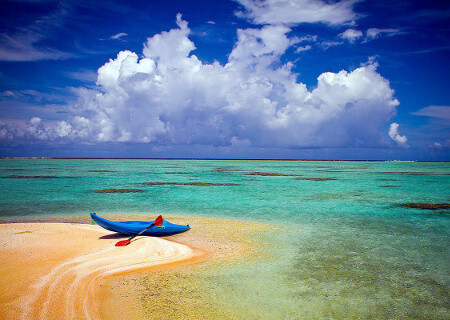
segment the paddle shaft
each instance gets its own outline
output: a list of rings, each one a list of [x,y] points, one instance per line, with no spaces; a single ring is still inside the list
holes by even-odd
[[[124,246],[128,245],[131,241],[133,239],[138,236],[142,234],[147,230],[156,225],[157,226],[161,226],[163,223],[163,219],[161,215],[159,216],[158,216],[152,224],[135,235],[126,240],[120,241],[116,243],[116,246]]]
[[[139,236],[152,227],[156,225],[153,222],[152,224],[138,233],[129,238],[128,241],[130,241],[136,237]]]

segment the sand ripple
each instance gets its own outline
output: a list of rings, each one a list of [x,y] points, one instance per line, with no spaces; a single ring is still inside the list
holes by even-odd
[[[9,229],[10,233],[15,237],[30,237],[26,243],[33,237],[40,241],[47,236],[49,240],[47,246],[55,242],[54,237],[64,237],[59,240],[64,241],[70,227],[70,233],[75,237],[80,237],[80,248],[67,248],[73,251],[72,256],[61,261],[58,257],[58,251],[54,252],[56,261],[52,262],[52,256],[36,255],[36,259],[28,259],[26,269],[33,268],[33,264],[39,264],[39,260],[48,265],[46,272],[39,275],[24,277],[20,276],[20,269],[14,280],[20,280],[31,281],[27,284],[23,284],[25,294],[18,297],[11,304],[20,306],[19,314],[10,314],[6,318],[35,319],[100,319],[100,302],[96,292],[105,277],[134,271],[190,258],[194,255],[192,249],[187,246],[159,238],[143,237],[138,238],[126,247],[115,247],[114,243],[121,239],[102,239],[101,235],[110,234],[97,226],[61,224],[34,224],[30,233],[20,233],[22,228]],[[76,241],[70,241],[67,246],[76,246]],[[64,249],[64,244],[58,243],[58,250]],[[87,234],[91,239],[92,245],[86,245],[89,241]],[[10,250],[14,249],[13,243]]]

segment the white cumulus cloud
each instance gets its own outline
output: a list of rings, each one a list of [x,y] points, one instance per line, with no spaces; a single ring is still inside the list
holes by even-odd
[[[291,62],[283,64],[281,58],[287,49],[299,42],[289,38],[290,27],[269,25],[263,27],[238,30],[238,39],[225,65],[216,62],[209,64],[204,63],[193,53],[195,45],[189,38],[190,30],[187,23],[179,14],[176,20],[178,27],[150,37],[145,44],[142,55],[129,51],[122,51],[98,70],[97,89],[78,88],[78,101],[72,108],[71,117],[58,122],[33,119],[28,124],[0,123],[0,138],[9,139],[16,137],[93,142],[150,143],[154,147],[168,145],[189,145],[281,147],[323,147],[374,146],[387,145],[386,136],[379,128],[386,124],[395,114],[398,103],[388,81],[377,72],[377,64],[371,60],[353,71],[327,72],[319,75],[317,86],[309,91],[304,83],[298,81]],[[407,140],[397,133],[398,124],[389,135],[399,143]]]
[[[391,123],[389,131],[389,135],[393,141],[394,140],[399,146],[406,148],[408,147],[407,142],[407,137],[403,135],[403,136],[399,134],[398,130],[399,126],[399,124],[395,123]]]
[[[347,29],[347,30],[340,34],[338,35],[342,38],[349,41],[349,42],[354,43],[355,41],[363,36],[363,34],[361,31],[354,29]]]

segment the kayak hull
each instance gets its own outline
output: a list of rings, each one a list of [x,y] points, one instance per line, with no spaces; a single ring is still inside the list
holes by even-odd
[[[151,225],[155,221],[112,221],[101,217],[94,213],[89,213],[93,221],[100,226],[108,230],[120,233],[127,235],[135,235]],[[184,232],[190,229],[190,225],[183,225],[173,224],[169,222],[164,220],[162,226],[154,226],[145,231],[142,235],[149,236],[155,236],[159,237],[168,236]]]

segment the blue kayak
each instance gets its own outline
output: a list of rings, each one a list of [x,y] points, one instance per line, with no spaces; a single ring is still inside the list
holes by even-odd
[[[101,217],[94,213],[90,213],[92,219],[95,223],[104,228],[108,230],[120,233],[127,235],[135,235],[151,225],[155,221],[111,221]],[[162,226],[154,226],[145,231],[142,235],[149,236],[156,236],[160,237],[164,236],[168,236],[184,232],[190,229],[190,225],[183,225],[173,224],[169,222],[164,220]]]

